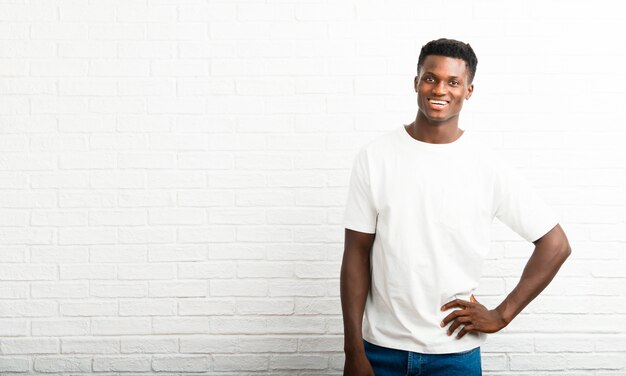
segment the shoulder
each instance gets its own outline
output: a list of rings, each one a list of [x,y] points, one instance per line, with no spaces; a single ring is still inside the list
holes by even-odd
[[[397,150],[399,142],[400,136],[400,131],[404,129],[400,128],[395,128],[392,130],[384,133],[376,137],[360,148],[358,155],[364,154],[369,156],[373,156],[388,155],[390,151]]]

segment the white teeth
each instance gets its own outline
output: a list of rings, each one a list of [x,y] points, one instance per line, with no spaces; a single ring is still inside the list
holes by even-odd
[[[444,101],[440,101],[430,100],[431,103],[438,105],[444,105],[447,103]]]

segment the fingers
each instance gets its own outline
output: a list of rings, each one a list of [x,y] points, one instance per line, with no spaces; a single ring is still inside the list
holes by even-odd
[[[461,324],[468,325],[466,324],[471,324],[471,320],[468,316],[464,316],[458,318],[452,323],[448,329],[447,333],[448,335],[452,335]]]
[[[455,307],[458,308],[465,308],[467,307],[469,302],[460,299],[456,299],[452,301],[447,303],[441,307],[441,311],[445,311]]]
[[[455,338],[459,339],[463,337],[466,334],[474,330],[476,328],[471,324],[469,325],[465,325],[457,335],[457,337]]]
[[[461,310],[456,310],[452,312],[443,319],[440,325],[441,327],[445,327],[447,324],[456,319],[460,316],[465,316],[467,313],[467,311],[463,309],[459,309]]]

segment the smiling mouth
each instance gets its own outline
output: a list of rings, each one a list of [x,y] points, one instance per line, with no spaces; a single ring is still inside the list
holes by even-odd
[[[435,108],[440,109],[448,105],[448,103],[447,101],[439,100],[428,99],[428,101],[431,105],[431,106]]]

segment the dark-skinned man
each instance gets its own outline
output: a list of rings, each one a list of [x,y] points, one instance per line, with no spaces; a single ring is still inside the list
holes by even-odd
[[[439,39],[428,43],[421,49],[414,86],[417,97],[418,111],[414,122],[383,135],[360,150],[354,162],[345,213],[345,242],[340,281],[344,325],[345,375],[389,375],[468,376],[481,375],[480,345],[485,341],[486,333],[494,333],[505,327],[548,285],[571,252],[568,240],[554,212],[538,197],[525,180],[482,145],[471,133],[459,128],[459,117],[464,101],[472,97],[477,58],[469,44],[449,39]],[[497,307],[489,309],[478,302],[473,294],[479,283],[484,260],[489,250],[491,225],[495,217],[535,246],[517,285]]]

